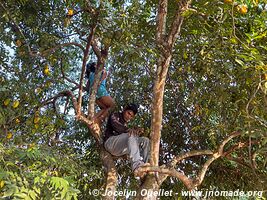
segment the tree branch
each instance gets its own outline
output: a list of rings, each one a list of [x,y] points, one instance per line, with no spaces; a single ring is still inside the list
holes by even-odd
[[[112,191],[112,194],[114,194],[116,190],[116,188],[118,181],[118,174],[111,154],[108,153],[103,146],[101,146],[100,151],[100,155],[104,168],[105,166],[106,178],[106,182],[105,191]],[[104,197],[105,200],[112,200],[114,199],[113,196],[106,195],[108,196]]]
[[[190,3],[191,5],[191,0],[180,0],[179,3],[179,7],[178,11],[177,11],[173,22],[171,27],[170,32],[169,32],[167,41],[168,45],[172,47],[173,46],[175,41],[177,37],[180,32],[181,26],[183,22],[184,18],[182,15],[184,12],[188,10]]]
[[[23,32],[19,26],[10,14],[8,9],[0,2],[0,4],[2,7],[7,13],[7,14],[13,23],[16,28],[17,32],[19,32],[19,33],[23,38],[25,41],[30,55],[34,55],[33,54],[29,45],[27,44],[26,39],[26,38]]]
[[[104,63],[105,59],[101,55],[97,62],[96,66],[96,70],[94,78],[94,81],[90,91],[89,97],[88,108],[88,118],[91,119],[92,119],[94,115],[94,111],[96,96],[97,90],[100,84],[100,81],[101,73],[104,67]]]
[[[204,164],[202,168],[199,172],[195,179],[188,181],[188,176],[186,180],[184,177],[177,176],[176,172],[175,174],[169,173],[161,174],[159,181],[161,183],[169,176],[173,176],[179,178],[183,178],[182,183],[186,182],[186,187],[190,190],[194,189],[200,185],[202,183],[208,169],[212,162],[221,157],[223,157],[227,156],[231,153],[237,149],[243,148],[248,145],[244,143],[239,142],[239,143],[226,152],[223,151],[226,144],[232,139],[236,137],[241,135],[241,133],[239,132],[234,132],[231,134],[225,139],[223,141],[216,152],[213,152],[209,150],[203,150],[187,152],[175,157],[167,166],[171,166],[171,171],[175,169],[175,165],[179,162],[187,158],[195,156],[209,155],[213,156],[207,160]],[[164,172],[162,171],[157,171],[160,172]]]
[[[142,167],[142,171],[151,172],[158,172],[158,173],[167,175],[173,177],[175,177],[182,181],[187,188],[191,188],[193,187],[193,183],[192,180],[182,173],[177,171],[176,169],[172,168],[168,168],[164,165],[159,167],[154,166],[150,166]]]
[[[187,158],[196,156],[207,155],[213,155],[213,152],[209,150],[194,150],[196,151],[187,152],[175,157],[172,161],[170,165],[173,167],[179,162]]]
[[[97,44],[97,43],[96,39],[93,39],[91,44],[92,44],[93,49],[95,54],[96,54],[98,58],[101,58],[101,51]]]
[[[228,155],[226,157],[227,159],[235,162],[242,165],[247,167],[250,168],[252,167],[248,164],[246,163],[245,163],[243,159],[239,158],[233,158],[232,156]]]
[[[75,97],[71,91],[70,90],[66,90],[64,91],[63,91],[52,97],[48,99],[44,102],[40,103],[43,105],[47,105],[47,104],[55,102],[58,98],[66,96],[70,97],[72,101],[74,108],[76,114],[77,110],[77,102]]]
[[[158,166],[159,154],[159,145],[160,141],[162,124],[163,104],[164,89],[169,66],[172,56],[172,50],[174,42],[177,36],[180,32],[179,27],[174,27],[170,30],[169,37],[171,40],[171,45],[167,39],[167,42],[165,36],[166,28],[167,0],[160,0],[158,9],[157,28],[157,36],[156,34],[157,40],[158,50],[161,51],[161,55],[159,57],[157,65],[156,77],[154,82],[153,91],[152,113],[151,124],[151,151],[150,155],[151,155],[150,163],[154,166]],[[184,17],[181,15],[188,7],[191,0],[180,0],[181,2],[173,23],[173,26],[178,24],[175,22],[179,22],[178,26],[181,26],[183,21],[182,18]]]
[[[235,132],[234,132],[224,140],[220,146],[219,145],[218,152],[220,156],[223,155],[224,146],[232,139],[235,137],[242,135],[240,134],[242,133],[237,131]]]
[[[166,25],[167,9],[168,1],[166,0],[160,0],[159,2],[157,18],[157,29],[156,40],[159,45],[163,44],[165,33],[166,35]]]
[[[89,52],[90,47],[92,42],[93,36],[95,32],[96,24],[92,27],[92,28],[90,33],[87,39],[87,43],[86,48],[84,52],[84,54],[82,66],[82,70],[80,78],[79,90],[78,101],[78,110],[77,115],[80,115],[81,111],[82,98],[83,88],[83,80],[86,68],[86,64]]]
[[[206,161],[202,168],[199,172],[197,176],[194,181],[194,188],[195,188],[201,184],[205,176],[208,169],[208,168],[212,162],[220,157],[220,154],[218,153],[214,153],[211,158]]]
[[[230,140],[242,134],[239,132],[234,132],[231,134],[225,139],[219,147],[217,152],[213,154],[211,158],[206,161],[202,168],[199,172],[197,177],[195,178],[194,183],[194,187],[195,187],[199,186],[202,182],[211,163],[222,156],[223,156],[224,152],[223,154],[224,147]]]
[[[66,43],[60,44],[56,46],[45,50],[39,53],[42,55],[46,55],[46,56],[51,52],[53,52],[57,50],[58,49],[63,48],[61,47],[71,46],[75,46],[79,47],[84,53],[85,50],[81,44],[74,42],[69,42],[71,43]]]
[[[60,67],[62,75],[62,78],[73,84],[77,87],[79,87],[79,84],[76,82],[67,77],[66,76],[64,70],[63,69],[62,60],[61,58]]]

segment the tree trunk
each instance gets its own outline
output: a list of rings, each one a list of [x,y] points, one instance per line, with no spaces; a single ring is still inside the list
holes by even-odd
[[[158,166],[159,162],[159,152],[161,133],[162,126],[163,106],[164,91],[166,78],[168,70],[172,56],[172,50],[177,37],[180,32],[183,21],[184,18],[182,14],[187,10],[192,0],[182,0],[178,1],[178,8],[168,34],[166,30],[168,1],[166,0],[160,0],[159,3],[157,21],[157,32],[156,37],[157,47],[160,53],[157,65],[156,77],[155,78],[153,90],[152,115],[151,132],[150,136],[151,142],[151,158],[150,162],[152,166]],[[148,190],[152,190],[155,192],[152,194],[157,194],[160,190],[160,185],[156,176],[152,177],[150,175],[145,181],[142,187],[146,188]],[[142,197],[142,199],[150,199],[152,200],[157,199],[157,195],[149,195],[150,193],[146,194],[148,195]]]
[[[162,122],[163,108],[163,101],[165,82],[168,70],[168,68],[171,58],[171,54],[170,54],[165,57],[161,57],[158,62],[157,72],[157,76],[155,82],[154,81],[153,93],[154,95],[152,105],[152,115],[151,136],[151,152],[154,152],[151,156],[151,164],[154,166],[158,166],[159,152],[159,147],[161,135]]]
[[[101,147],[100,152],[102,162],[106,172],[106,184],[104,193],[107,194],[107,191],[109,191],[109,194],[115,194],[117,183],[118,177],[116,168],[114,162],[113,157],[103,148],[105,147]],[[115,199],[114,195],[105,195],[107,196],[103,196],[102,199],[107,200],[111,200]]]
[[[146,178],[146,181],[138,188],[136,200],[154,200],[158,199],[158,197],[157,193],[158,193],[160,189],[160,185],[159,185],[155,175],[154,173],[150,173]]]

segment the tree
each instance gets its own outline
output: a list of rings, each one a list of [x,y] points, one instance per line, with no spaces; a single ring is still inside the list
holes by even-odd
[[[243,1],[194,1],[184,0],[169,2],[165,0],[156,1],[97,1],[35,2],[26,0],[17,2],[10,1],[0,4],[2,16],[1,23],[1,113],[2,147],[1,177],[2,182],[1,195],[8,197],[55,198],[59,196],[63,199],[73,198],[88,199],[93,186],[111,191],[111,195],[104,198],[113,200],[114,192],[124,188],[138,190],[137,199],[155,199],[157,196],[141,195],[142,188],[159,193],[160,188],[172,189],[176,191],[206,188],[210,189],[233,190],[238,186],[244,190],[263,190],[266,174],[266,69],[266,57],[265,2]],[[101,68],[107,63],[113,65],[112,92],[119,107],[126,101],[138,101],[142,106],[141,117],[134,122],[148,127],[146,133],[151,139],[151,166],[143,169],[149,172],[143,184],[129,179],[132,175],[125,166],[115,166],[116,163],[127,162],[113,158],[102,146],[101,131],[91,127],[95,109],[95,97],[98,84],[97,77],[89,97],[84,90],[84,70],[89,58],[97,60],[98,70],[96,76],[100,77]],[[231,173],[237,174],[238,179],[226,175]],[[251,177],[255,185],[251,184],[246,177]],[[221,185],[217,185],[217,179],[221,179]],[[58,138],[62,138],[63,143],[58,143]],[[54,166],[49,166],[51,158]],[[106,171],[100,170],[102,165]],[[26,183],[21,185],[23,179]],[[20,181],[15,176],[21,177]]]

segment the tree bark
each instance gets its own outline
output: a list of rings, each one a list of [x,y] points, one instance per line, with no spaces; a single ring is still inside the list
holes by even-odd
[[[108,193],[105,191],[110,191],[110,193],[115,194],[117,184],[118,176],[116,168],[114,162],[113,158],[101,145],[100,153],[102,162],[105,169],[106,175],[106,184],[104,193]],[[114,198],[113,196],[109,195],[105,196],[103,196],[102,199],[107,200],[113,200]]]
[[[151,125],[151,132],[150,136],[151,142],[150,162],[152,166],[158,166],[159,158],[159,150],[161,134],[162,125],[163,107],[163,101],[165,84],[169,66],[171,61],[172,55],[172,50],[177,37],[180,32],[184,17],[182,15],[188,8],[192,0],[183,0],[179,1],[179,7],[177,10],[169,32],[167,35],[166,30],[167,16],[168,10],[167,12],[168,0],[160,0],[159,3],[157,19],[157,28],[156,39],[157,47],[160,53],[161,53],[158,60],[157,65],[156,75],[153,88],[152,114]],[[157,180],[157,172],[154,176],[148,176],[146,180],[141,188],[148,190],[152,190],[158,192],[160,188],[161,183]],[[157,196],[149,196],[147,195],[142,197],[144,199],[150,199],[152,200],[157,199]]]

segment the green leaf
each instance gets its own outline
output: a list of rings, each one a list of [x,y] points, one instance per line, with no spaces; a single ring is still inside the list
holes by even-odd
[[[188,9],[182,13],[183,18],[184,17],[188,17],[192,15],[193,13],[197,13],[197,10],[189,8],[190,9]]]
[[[236,62],[242,66],[244,66],[244,62],[243,61],[239,59],[235,59]]]

